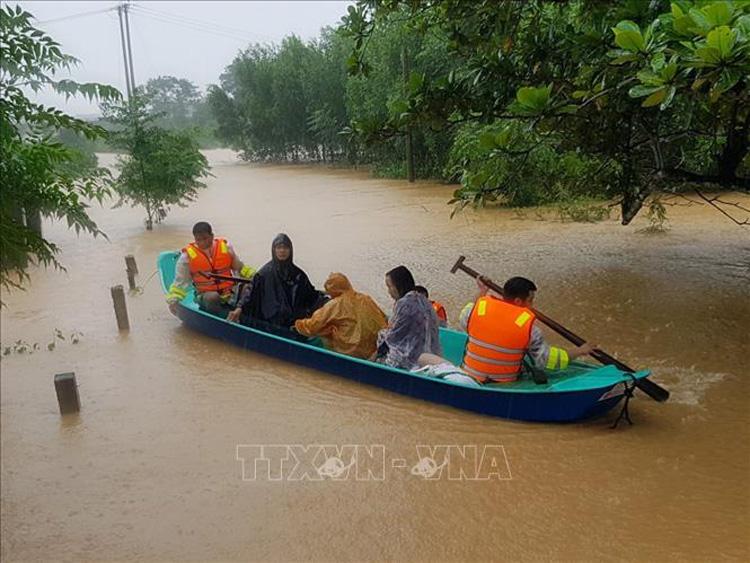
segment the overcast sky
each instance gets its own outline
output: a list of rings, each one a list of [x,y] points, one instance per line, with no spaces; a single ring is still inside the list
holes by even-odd
[[[352,1],[313,1],[145,1],[133,2],[130,14],[131,36],[135,77],[137,85],[160,75],[169,75],[190,80],[202,88],[218,82],[219,76],[239,51],[254,42],[278,42],[287,35],[295,34],[305,39],[315,38],[322,27],[337,24]],[[72,70],[70,77],[79,82],[99,82],[113,85],[125,93],[124,68],[117,11],[107,9],[117,6],[118,2],[84,1],[20,1],[19,5],[36,17],[36,27],[44,30],[62,45],[63,51],[80,59],[80,65]],[[99,114],[98,105],[76,97],[66,102],[64,98],[46,91],[35,95],[35,99],[77,115]]]

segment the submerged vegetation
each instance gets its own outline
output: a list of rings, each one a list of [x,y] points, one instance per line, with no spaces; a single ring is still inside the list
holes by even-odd
[[[204,96],[190,81],[164,75],[149,81],[126,103],[114,87],[55,78],[56,73],[77,64],[51,37],[31,24],[32,15],[18,7],[0,8],[0,87],[3,91],[0,106],[0,286],[19,286],[29,261],[57,266],[57,247],[41,233],[41,217],[64,219],[74,230],[103,235],[87,213],[87,203],[118,193],[121,202],[145,206],[147,227],[164,218],[170,206],[192,201],[208,167],[198,148],[225,143],[250,160],[313,161],[371,166],[376,175],[439,179],[460,184],[451,202],[456,209],[493,204],[516,206],[556,205],[561,220],[593,221],[608,217],[615,202],[626,225],[646,206],[651,233],[666,229],[666,198],[690,193],[739,225],[750,225],[750,209],[707,192],[714,190],[750,190],[750,2],[722,0],[516,1],[510,0],[361,0],[350,6],[338,27],[324,29],[317,39],[306,42],[292,35],[277,45],[251,45],[239,53]],[[44,88],[103,101],[105,118],[92,124],[31,101],[28,94]],[[123,151],[117,178],[98,166],[93,152],[105,144]]]
[[[239,54],[222,75],[221,84],[210,89],[208,99],[219,125],[217,136],[251,160],[319,160],[371,165],[377,174],[438,178],[461,183],[453,201],[458,207],[496,202],[517,206],[575,202],[588,197],[618,201],[623,223],[632,221],[652,193],[694,190],[702,198],[704,189],[750,190],[748,153],[750,120],[750,4],[737,1],[617,1],[574,0],[569,2],[493,0],[466,2],[458,0],[367,0],[350,7],[339,28],[324,30],[319,39],[306,43],[292,36],[277,46],[252,46]],[[704,196],[705,201],[721,209],[721,200]]]
[[[68,79],[57,79],[56,74],[77,64],[77,59],[63,52],[60,45],[44,32],[32,26],[33,15],[18,7],[3,6],[0,10],[0,92],[0,237],[0,288],[20,288],[26,277],[29,262],[63,268],[57,257],[59,248],[42,233],[42,217],[64,219],[70,228],[97,236],[105,236],[88,214],[88,205],[117,194],[122,202],[145,206],[147,229],[165,217],[171,205],[182,205],[193,198],[202,184],[198,179],[208,174],[207,160],[198,150],[199,124],[210,124],[206,109],[200,112],[201,98],[188,82],[164,77],[153,80],[127,102],[114,87],[96,83],[80,84]],[[45,87],[68,97],[77,95],[102,102],[108,123],[114,126],[114,131],[69,115],[58,109],[33,102],[28,95]],[[105,142],[111,143],[126,153],[119,163],[119,176],[114,178],[108,169],[98,167],[94,151]],[[36,347],[18,341],[16,351],[33,351]]]
[[[89,98],[116,101],[121,96],[117,90],[109,86],[93,83],[81,84],[68,80],[54,78],[56,73],[78,63],[76,59],[62,52],[58,43],[31,24],[32,15],[17,7],[3,6],[0,10],[0,46],[4,55],[0,59],[0,188],[0,284],[3,288],[18,287],[24,281],[28,261],[61,267],[56,258],[58,247],[41,233],[41,217],[46,216],[65,220],[70,227],[96,236],[103,234],[87,213],[86,200],[100,201],[110,193],[111,181],[109,173],[54,138],[64,130],[93,141],[106,135],[103,129],[54,108],[31,102],[27,92],[48,88],[68,96],[81,95]]]

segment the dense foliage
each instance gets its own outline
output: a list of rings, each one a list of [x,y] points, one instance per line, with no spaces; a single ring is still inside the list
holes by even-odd
[[[635,217],[649,193],[702,185],[747,190],[750,62],[750,5],[746,1],[624,0],[613,2],[574,0],[569,2],[494,0],[361,0],[351,7],[338,30],[325,30],[319,41],[304,43],[294,36],[277,46],[253,46],[237,56],[208,97],[219,124],[219,136],[252,159],[337,159],[374,164],[379,172],[402,177],[406,171],[407,139],[411,142],[417,175],[462,182],[454,200],[459,206],[496,201],[520,206],[590,197],[619,198],[624,223]]]
[[[160,76],[153,79],[148,80],[144,88],[144,92],[149,102],[150,110],[157,115],[153,125],[172,131],[190,131],[202,148],[213,148],[220,144],[214,134],[217,124],[212,114],[206,97],[191,81],[170,76]]]
[[[362,129],[378,123],[388,115],[389,109],[398,106],[405,90],[403,52],[408,47],[408,65],[425,72],[449,62],[438,56],[440,41],[410,37],[405,27],[394,24],[371,41],[371,54],[377,71],[366,77],[349,77],[347,64],[353,43],[336,30],[325,29],[318,40],[305,43],[295,36],[288,37],[279,46],[255,45],[240,53],[222,75],[221,85],[209,89],[209,102],[219,123],[218,136],[251,160],[300,160],[345,161],[351,163],[375,163],[384,174],[404,176],[404,134],[397,132],[380,144],[360,134]],[[451,142],[451,135],[442,133],[435,134],[428,128],[414,128],[413,144],[418,173],[423,176],[440,176]]]
[[[748,190],[750,183],[747,176],[750,121],[750,3],[742,1],[636,1],[603,2],[584,0],[561,3],[539,0],[523,2],[486,0],[468,3],[460,0],[375,0],[360,2],[349,10],[345,28],[355,43],[351,64],[358,74],[367,74],[369,41],[396,16],[417,34],[443,34],[452,59],[461,63],[437,75],[417,78],[405,105],[374,126],[372,132],[395,130],[426,123],[450,126],[463,123],[483,124],[485,128],[475,129],[486,152],[478,158],[470,153],[462,175],[463,188],[456,193],[459,203],[500,198],[516,203],[519,185],[543,184],[541,190],[555,189],[552,180],[559,178],[566,193],[584,177],[577,172],[570,175],[571,184],[544,164],[552,161],[538,152],[569,159],[573,153],[582,161],[574,165],[605,189],[605,194],[621,198],[623,223],[630,222],[652,190],[677,190],[686,183]]]
[[[23,280],[28,258],[43,264],[60,266],[55,257],[58,249],[54,243],[43,236],[39,224],[39,214],[66,220],[69,226],[96,235],[103,234],[86,212],[86,201],[101,200],[108,192],[108,171],[96,168],[95,163],[82,163],[75,161],[81,156],[55,139],[56,132],[67,130],[93,140],[106,133],[100,128],[70,116],[57,109],[34,103],[27,97],[28,90],[37,91],[45,87],[70,96],[80,94],[92,99],[117,100],[120,93],[114,88],[98,84],[79,84],[69,80],[55,80],[55,73],[77,63],[76,59],[62,52],[53,39],[30,24],[32,16],[18,7],[3,6],[0,11],[0,118],[0,284],[5,287],[16,286]]]

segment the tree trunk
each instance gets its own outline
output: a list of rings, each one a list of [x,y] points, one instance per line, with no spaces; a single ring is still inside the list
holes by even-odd
[[[406,163],[407,177],[409,182],[414,182],[415,180],[414,162],[413,145],[412,130],[411,126],[407,126],[406,137]],[[406,90],[410,72],[408,54],[406,46],[402,46],[402,69],[404,85],[404,90]]]
[[[23,208],[19,207],[15,207],[12,211],[12,215],[13,221],[22,227],[25,225]],[[26,254],[21,255],[23,256],[19,256],[18,263],[16,264],[10,264],[11,267],[17,267],[22,270],[25,270],[28,266],[28,258]]]
[[[727,132],[727,141],[722,151],[717,160],[718,168],[718,175],[722,184],[731,184],[736,177],[736,172],[749,150],[750,119],[746,117],[744,122],[738,118],[738,109],[739,101],[735,101],[732,111],[732,117]]]
[[[153,218],[152,214],[151,205],[148,199],[146,199],[145,204],[146,209],[147,213],[146,226],[146,230],[150,231],[153,230]]]
[[[25,212],[26,226],[30,229],[34,231],[40,236],[42,236],[42,217],[40,211],[36,210],[26,209]]]
[[[624,195],[621,204],[622,225],[628,225],[635,217],[641,209],[646,199],[650,193],[648,186],[642,186],[634,170],[632,162],[628,160],[623,163],[623,173],[621,179],[620,192]]]

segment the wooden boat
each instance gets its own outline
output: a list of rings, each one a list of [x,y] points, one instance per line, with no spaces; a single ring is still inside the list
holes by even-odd
[[[610,365],[604,366],[574,361],[565,370],[547,374],[549,383],[537,384],[527,378],[514,383],[491,386],[469,386],[344,355],[325,349],[320,339],[301,342],[230,322],[200,310],[194,301],[192,291],[178,306],[178,316],[186,326],[210,336],[249,350],[413,397],[479,413],[516,420],[544,422],[570,422],[602,415],[617,405],[625,396],[626,385],[631,385],[634,379],[646,378],[651,371],[645,370],[630,374]],[[465,333],[442,328],[440,334],[445,357],[460,366],[467,337]],[[157,260],[163,290],[166,294],[173,280],[178,252],[162,252]]]

